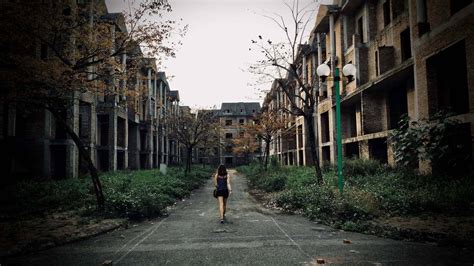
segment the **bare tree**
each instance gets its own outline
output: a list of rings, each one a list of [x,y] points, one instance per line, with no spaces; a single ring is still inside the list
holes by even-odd
[[[289,106],[280,106],[279,109],[294,116],[303,117],[308,131],[308,139],[311,155],[311,160],[314,167],[317,181],[321,184],[323,182],[322,175],[316,148],[316,137],[314,129],[314,120],[313,116],[317,102],[318,91],[310,84],[315,84],[314,81],[308,82],[308,75],[304,76],[305,72],[302,68],[303,58],[308,54],[312,52],[311,46],[303,43],[304,34],[308,26],[315,19],[314,12],[317,1],[301,7],[298,0],[294,0],[292,4],[284,3],[292,15],[290,22],[280,14],[266,15],[284,34],[286,41],[280,42],[276,42],[259,35],[257,40],[252,40],[252,42],[263,55],[265,59],[260,60],[250,67],[250,71],[260,77],[261,81],[273,81],[277,82],[278,87],[286,96],[289,102]]]
[[[211,165],[211,158],[215,158],[218,156],[220,148],[224,147],[220,140],[220,125],[218,121],[217,116],[214,116],[215,120],[212,125],[209,132],[207,134],[206,138],[200,143],[197,146],[199,156],[203,159],[202,164],[204,168],[206,164],[206,157],[207,159],[207,163]],[[203,110],[207,112],[209,110]]]
[[[97,199],[98,209],[103,209],[104,199],[97,169],[78,134],[71,125],[71,118],[67,111],[73,106],[73,101],[83,94],[108,96],[123,93],[118,87],[118,81],[135,76],[140,66],[132,61],[126,62],[126,55],[140,47],[150,56],[174,56],[174,46],[165,43],[177,28],[174,21],[162,19],[162,14],[173,11],[166,0],[144,0],[124,14],[108,14],[104,1],[67,1],[10,1],[0,4],[2,11],[0,18],[0,44],[2,51],[0,58],[1,71],[0,80],[6,89],[1,92],[1,102],[5,105],[14,105],[18,108],[28,108],[32,111],[46,109],[55,117],[57,123],[64,128],[77,147],[81,158],[86,163],[93,182]]]
[[[167,118],[167,122],[170,132],[181,144],[185,146],[186,152],[185,172],[189,172],[191,170],[193,149],[208,141],[218,134],[217,120],[214,113],[210,111],[200,111],[195,114],[187,112],[181,112],[177,114],[172,114]]]
[[[266,109],[257,117],[257,123],[253,124],[249,124],[243,129],[251,135],[256,136],[264,142],[265,146],[263,163],[265,172],[267,170],[269,154],[270,152],[270,145],[274,140],[274,136],[278,134],[284,133],[286,122],[284,118],[278,110]]]

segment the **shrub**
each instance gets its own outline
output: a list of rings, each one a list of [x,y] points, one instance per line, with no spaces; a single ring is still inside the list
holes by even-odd
[[[258,183],[260,188],[268,192],[280,191],[284,189],[286,184],[286,177],[280,174],[273,173],[273,174],[265,176],[262,178],[260,183]]]
[[[356,159],[354,160],[346,160],[344,167],[345,173],[345,185],[344,194],[340,194],[337,188],[337,175],[333,169],[329,169],[323,174],[324,182],[321,186],[315,181],[313,168],[307,167],[282,167],[278,170],[272,169],[265,173],[259,172],[254,169],[248,169],[247,176],[251,184],[260,189],[269,192],[275,192],[272,197],[272,201],[278,206],[287,211],[298,211],[312,219],[318,219],[333,223],[337,221],[354,221],[370,219],[382,215],[415,215],[421,212],[446,212],[469,209],[474,201],[474,176],[469,176],[459,179],[451,179],[440,176],[430,176],[420,175],[413,171],[406,168],[398,169],[392,169],[381,165],[377,161]],[[341,226],[351,227],[350,223],[346,224],[342,223]]]
[[[177,200],[189,195],[190,191],[204,182],[204,180],[210,177],[210,169],[194,169],[185,177],[183,170],[176,168],[169,168],[168,174],[164,175],[157,170],[148,170],[128,172],[119,172],[103,175],[101,178],[104,184],[104,192],[106,200],[106,209],[109,215],[127,217],[133,219],[139,219],[145,217],[151,217],[162,214],[165,208]]]
[[[65,180],[52,181],[38,180],[24,180],[3,188],[0,194],[0,213],[5,216],[23,214],[39,214],[49,210],[62,209],[71,209],[90,205],[94,203],[95,197],[90,193],[92,190],[90,179],[67,179]]]
[[[366,176],[373,175],[379,172],[384,170],[379,161],[370,159],[352,159],[348,160],[344,160],[343,163],[343,175],[349,179],[360,176]]]
[[[169,168],[168,175],[163,175],[157,170],[123,171],[105,173],[100,176],[103,186],[106,214],[115,217],[126,217],[134,219],[159,215],[163,213],[164,209],[175,201],[189,195],[191,190],[197,187],[210,177],[211,170],[207,168],[196,168],[185,176],[184,171],[178,168]],[[2,216],[29,214],[42,214],[43,212],[60,209],[65,209],[69,210],[83,208],[90,210],[95,208],[95,197],[90,179],[86,178],[83,179],[69,179],[57,181],[37,181],[33,180],[21,181],[13,185],[3,188],[0,194],[0,208]]]
[[[466,170],[472,170],[470,159],[470,153],[469,149],[465,149],[464,140],[469,138],[468,124],[463,124],[458,120],[453,118],[456,114],[448,110],[440,110],[434,114],[428,119],[420,119],[413,122],[406,114],[400,119],[398,128],[394,129],[391,134],[390,139],[393,144],[395,159],[398,164],[409,167],[417,164],[418,160],[427,160],[431,162],[433,166],[433,171],[439,174],[450,176],[455,176],[459,174],[464,174]]]
[[[277,157],[277,156],[272,155],[271,157],[270,155],[270,167],[274,168],[278,168],[280,167],[280,163]]]

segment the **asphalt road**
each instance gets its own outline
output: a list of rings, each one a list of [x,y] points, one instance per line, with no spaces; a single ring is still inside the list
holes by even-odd
[[[100,265],[104,262],[110,260],[116,265],[298,265],[314,265],[319,257],[328,264],[365,265],[474,265],[474,252],[472,248],[439,247],[435,245],[391,240],[372,236],[336,230],[312,222],[300,216],[280,214],[261,207],[246,191],[246,180],[233,172],[233,194],[229,197],[227,214],[228,220],[224,225],[219,223],[217,201],[212,196],[212,185],[211,180],[202,188],[194,192],[189,199],[184,200],[171,210],[167,217],[141,223],[126,230],[117,231],[87,240],[44,251],[26,257],[9,260],[5,264],[28,265]],[[344,239],[350,240],[351,244],[342,243]]]

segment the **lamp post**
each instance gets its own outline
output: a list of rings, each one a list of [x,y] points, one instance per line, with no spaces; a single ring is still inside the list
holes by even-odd
[[[344,183],[343,179],[342,168],[342,147],[341,124],[340,96],[340,91],[339,87],[340,77],[339,68],[335,67],[333,80],[335,87],[336,113],[336,130],[337,152],[337,160],[338,186],[341,193],[343,192]],[[330,67],[326,64],[321,64],[317,69],[317,74],[321,79],[322,82],[325,82],[326,78],[330,75]],[[343,73],[351,82],[356,73],[356,69],[355,66],[351,64],[348,64],[343,67]]]

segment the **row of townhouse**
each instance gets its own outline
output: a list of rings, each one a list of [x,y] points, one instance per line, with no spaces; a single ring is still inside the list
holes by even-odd
[[[176,114],[182,110],[178,91],[170,89],[165,72],[159,72],[155,58],[146,58],[139,45],[134,45],[124,53],[117,55],[115,59],[123,72],[132,67],[137,69],[132,76],[113,78],[109,83],[111,93],[84,91],[72,91],[64,97],[69,102],[63,114],[67,119],[67,123],[81,139],[99,171],[112,171],[124,169],[148,169],[181,162],[181,153],[178,142],[167,133],[166,118],[171,114]],[[79,156],[78,148],[64,128],[58,124],[53,115],[46,109],[32,111],[17,107],[15,103],[0,99],[0,135],[3,182],[10,177],[37,177],[57,179],[75,177],[87,173],[87,165]],[[104,0],[94,2],[99,8],[91,18],[108,25],[112,33],[127,31],[122,13],[108,13]],[[49,55],[48,50],[40,47],[37,56],[48,60]],[[71,7],[79,9],[87,1],[72,1]],[[1,70],[6,72],[15,70],[6,67]],[[113,43],[114,34],[111,38]]]
[[[431,1],[417,0],[338,0],[319,6],[315,24],[307,43],[299,47],[298,63],[303,80],[317,91],[317,104],[314,116],[318,155],[321,164],[335,163],[337,159],[336,143],[334,83],[332,79],[322,82],[316,74],[316,68],[325,62],[340,68],[349,63],[355,65],[357,72],[353,80],[341,77],[341,113],[343,156],[376,159],[395,166],[393,150],[389,137],[392,129],[396,128],[401,115],[406,114],[412,119],[428,118],[439,110],[447,108],[455,113],[455,118],[462,122],[462,128],[451,141],[451,145],[457,145],[461,157],[468,158],[466,166],[472,169],[474,133],[474,29],[473,23],[474,5],[471,0],[435,0]],[[310,165],[305,124],[302,118],[281,114],[288,117],[288,128],[276,136],[271,146],[271,154],[276,156],[285,164]],[[264,108],[288,107],[289,102],[276,81],[264,101]],[[419,166],[429,171],[430,167],[423,162]]]

